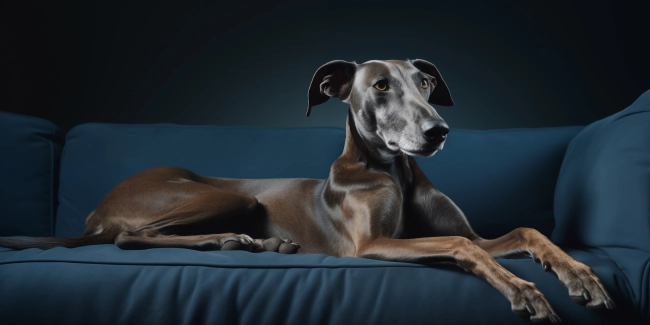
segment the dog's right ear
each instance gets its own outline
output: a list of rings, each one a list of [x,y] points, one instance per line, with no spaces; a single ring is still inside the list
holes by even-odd
[[[312,107],[324,103],[331,97],[336,97],[343,100],[347,99],[350,93],[355,72],[356,72],[356,64],[351,62],[336,60],[328,63],[320,67],[313,76],[308,93],[308,104],[307,117],[309,117]]]

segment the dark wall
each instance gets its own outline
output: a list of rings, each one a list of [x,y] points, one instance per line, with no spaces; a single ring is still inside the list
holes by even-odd
[[[457,106],[437,109],[452,127],[481,129],[586,124],[622,109],[650,87],[649,6],[619,1],[574,3],[563,2],[517,1],[504,5],[451,1],[396,2],[366,1],[358,3],[326,1],[305,3],[301,1],[279,4],[272,1],[200,4],[189,1],[115,4],[111,2],[47,2],[5,1],[0,9],[1,109],[43,117],[67,129],[84,122],[150,123],[163,122],[194,124],[290,126],[343,126],[347,107],[335,99],[315,108],[311,118],[305,118],[307,87],[314,71],[322,64],[335,59],[354,60],[423,58],[436,64],[450,87]]]

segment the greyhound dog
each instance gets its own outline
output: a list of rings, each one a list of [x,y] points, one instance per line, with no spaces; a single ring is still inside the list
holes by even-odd
[[[67,238],[0,239],[0,246],[17,249],[67,247],[112,243],[123,249],[141,249],[161,247],[176,247],[200,250],[227,250],[274,251],[284,253],[313,253],[415,263],[450,262],[486,280],[509,300],[513,313],[536,322],[557,322],[561,320],[535,284],[517,277],[496,262],[494,258],[528,254],[547,271],[554,271],[576,303],[595,309],[616,307],[608,293],[591,268],[573,259],[538,231],[528,228],[519,228],[497,239],[483,239],[473,231],[462,211],[430,182],[412,156],[431,156],[443,148],[449,129],[445,122],[430,104],[449,106],[453,103],[448,87],[435,66],[424,60],[396,61],[372,61],[360,64],[344,61],[332,61],[317,69],[309,87],[307,117],[313,107],[335,96],[349,105],[343,154],[333,162],[328,179],[277,179],[241,180],[205,177],[177,167],[161,167],[148,170],[126,179],[110,191],[88,217],[84,236]]]

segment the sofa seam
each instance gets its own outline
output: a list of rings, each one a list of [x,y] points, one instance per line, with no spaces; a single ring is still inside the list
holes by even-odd
[[[55,140],[56,132],[56,126],[52,125],[49,142],[50,152],[50,193],[49,197],[50,201],[50,219],[50,235],[54,237],[55,219],[55,206],[54,202],[55,200],[54,196],[56,192],[55,189],[55,177],[54,173],[55,165],[54,148],[53,141]]]
[[[647,319],[649,314],[650,310],[643,311],[642,308],[645,304],[643,302],[648,300],[648,290],[644,290],[644,288],[647,288],[650,274],[650,258],[645,264],[640,286],[640,295],[638,303],[637,310],[641,311]]]
[[[54,259],[32,259],[28,260],[6,261],[0,261],[0,265],[34,263],[58,263],[81,264],[112,265],[139,266],[190,266],[205,267],[228,268],[275,269],[298,268],[330,268],[334,269],[339,268],[369,268],[386,267],[409,268],[417,269],[424,268],[431,268],[431,265],[408,263],[392,262],[397,264],[395,264],[376,266],[378,265],[346,265],[342,266],[305,265],[284,265],[274,266],[264,265],[266,266],[244,265],[240,264],[234,265],[218,265],[203,263],[187,263],[183,262],[161,263],[149,263],[127,262],[109,262],[87,261],[53,260]],[[521,260],[523,262],[529,262],[528,259],[507,259],[513,261]],[[446,268],[449,266],[443,265],[437,265]],[[616,267],[620,270],[617,264]]]
[[[192,125],[168,123],[137,124],[106,123],[101,123],[91,122],[78,125],[71,129],[69,133],[80,127],[89,126],[106,126],[124,128],[163,128],[161,127],[170,128],[177,128],[181,129],[186,128],[204,128],[206,129],[210,128],[233,129],[244,129],[248,128],[267,129],[297,130],[306,129],[326,129],[344,131],[344,129],[340,127],[328,126],[315,126],[297,127],[263,126],[225,125]]]
[[[423,265],[407,265],[355,266],[330,266],[298,265],[264,266],[232,265],[215,265],[195,263],[167,263],[163,264],[159,263],[137,263],[115,262],[108,263],[104,262],[74,261],[44,260],[36,260],[22,261],[16,261],[0,262],[0,266],[4,265],[36,263],[61,263],[70,264],[93,265],[106,265],[129,266],[147,266],[160,267],[175,266],[198,267],[220,268],[239,269],[314,269],[318,268],[325,269],[339,269],[350,268],[359,269],[390,268],[429,269],[430,268]]]
[[[60,156],[59,171],[59,182],[57,190],[57,201],[61,195],[61,179],[62,179],[61,175],[63,170],[63,166],[64,158],[68,149],[68,146],[64,145],[69,142],[70,131],[68,131],[63,138],[64,144],[62,147]],[[53,236],[57,237],[57,223],[55,219]]]
[[[638,311],[641,311],[643,304],[640,303],[643,301],[644,296],[648,296],[644,292],[643,288],[645,283],[647,285],[648,280],[647,280],[650,267],[650,257],[645,263],[643,269],[641,282],[639,290],[639,296],[635,297],[633,288],[635,287],[631,282],[627,274],[620,266],[611,254],[607,251],[603,251],[607,257],[611,260],[616,267],[624,276],[624,280],[626,285],[626,289],[631,295],[632,299],[632,303]],[[622,247],[628,249],[633,249],[639,251],[645,252],[647,251],[635,248]]]

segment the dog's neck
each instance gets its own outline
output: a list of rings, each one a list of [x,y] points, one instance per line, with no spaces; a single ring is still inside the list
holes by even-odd
[[[408,156],[401,153],[395,154],[391,153],[382,143],[380,145],[376,139],[368,139],[369,133],[360,126],[357,122],[351,108],[349,108],[346,124],[346,138],[342,157],[343,156],[361,163],[365,164],[369,170],[386,172],[392,176],[397,182],[402,183],[410,179],[411,169],[410,164],[414,163]]]
[[[357,120],[350,107],[346,122],[346,141],[344,149],[344,153],[351,157],[354,156],[356,160],[364,162],[371,165],[392,165],[399,156],[388,151],[383,142],[377,135],[365,129]]]

